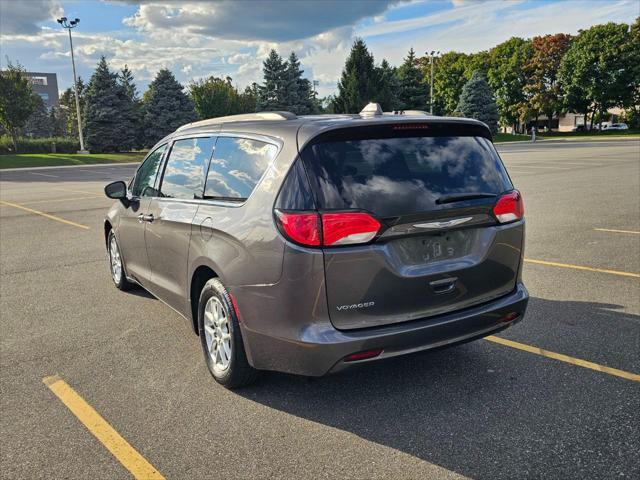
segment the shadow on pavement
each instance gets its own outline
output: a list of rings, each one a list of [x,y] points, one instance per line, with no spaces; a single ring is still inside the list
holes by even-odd
[[[256,385],[237,391],[238,395],[274,409],[355,434],[364,439],[393,448],[473,478],[640,478],[640,464],[637,460],[640,426],[638,415],[640,392],[636,383],[480,340],[451,348],[403,357],[315,380],[270,372]],[[606,310],[609,329],[630,322],[637,324],[640,317],[615,311],[618,306],[584,302],[564,302],[532,298],[529,308],[534,315],[556,316],[567,309],[574,316],[592,316]],[[529,318],[504,333],[523,327],[533,314]]]

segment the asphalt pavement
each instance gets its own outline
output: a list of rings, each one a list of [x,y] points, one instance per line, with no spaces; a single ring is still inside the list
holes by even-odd
[[[130,478],[122,456],[111,454],[97,424],[84,425],[78,415],[42,381],[55,374],[116,431],[136,453],[167,479],[206,478],[536,478],[640,478],[640,141],[628,141],[500,144],[499,151],[514,182],[524,195],[527,223],[525,282],[532,296],[525,320],[498,335],[509,344],[484,339],[457,347],[403,357],[315,380],[268,372],[252,387],[231,392],[215,384],[204,365],[198,341],[183,318],[142,290],[124,293],[114,289],[109,275],[101,221],[111,202],[101,192],[108,181],[130,178],[135,165],[107,165],[0,172],[0,478]]]

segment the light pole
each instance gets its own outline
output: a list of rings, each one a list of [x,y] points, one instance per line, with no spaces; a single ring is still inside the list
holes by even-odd
[[[78,129],[80,145],[80,153],[90,153],[85,150],[81,122],[81,116],[78,89],[78,84],[76,76],[75,62],[74,57],[71,30],[72,29],[78,26],[80,19],[78,18],[68,21],[67,17],[62,17],[56,21],[64,28],[68,30],[69,36],[71,54],[74,84],[75,99],[77,115]]]
[[[319,81],[317,80],[313,80],[313,82],[314,96],[317,97],[317,88],[319,85]]]
[[[433,86],[434,64],[434,53],[436,56],[441,54],[440,53],[439,51],[432,51],[430,52],[425,52],[430,58],[431,69],[430,70],[430,114],[433,115]]]

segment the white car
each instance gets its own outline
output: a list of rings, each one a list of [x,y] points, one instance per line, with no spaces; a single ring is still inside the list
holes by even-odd
[[[612,123],[614,124],[607,125],[603,125],[603,130],[628,130],[628,125],[625,123]]]

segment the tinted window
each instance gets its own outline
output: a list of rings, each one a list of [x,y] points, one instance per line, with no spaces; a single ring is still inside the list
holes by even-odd
[[[271,144],[251,139],[231,137],[218,137],[214,154],[208,172],[205,190],[205,198],[236,198],[243,199],[249,196],[271,161],[277,153],[277,147]]]
[[[413,132],[411,137],[395,138],[376,138],[336,141],[315,144],[305,148],[302,156],[310,175],[310,180],[321,209],[365,209],[383,217],[409,214],[449,207],[436,204],[438,197],[459,193],[500,193],[512,187],[502,164],[490,141],[483,137],[467,136],[418,136]]]
[[[215,138],[204,137],[178,140],[174,143],[169,154],[161,186],[161,196],[166,197],[184,199],[200,198],[202,194],[203,182],[206,168],[215,143]]]
[[[157,174],[166,146],[165,144],[150,153],[139,168],[137,172],[131,188],[132,195],[137,197],[144,196],[155,196],[154,186]]]

